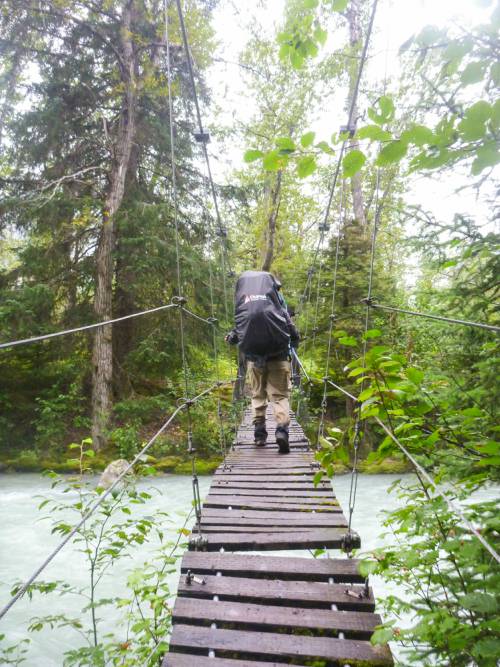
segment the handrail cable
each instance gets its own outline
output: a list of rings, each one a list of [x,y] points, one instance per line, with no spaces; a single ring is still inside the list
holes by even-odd
[[[445,501],[450,509],[460,517],[469,530],[481,543],[494,558],[500,564],[500,554],[485,540],[481,534],[464,514],[460,506],[453,502],[446,496],[445,492],[440,490],[440,486],[420,464],[400,441],[390,428],[377,416],[372,417],[401,450],[416,469]],[[359,399],[342,387],[329,380],[330,384],[352,399],[359,405]]]
[[[475,536],[498,563],[500,563],[500,555],[481,534],[477,528],[472,523],[464,514],[461,508],[445,494],[434,480],[405,447],[399,440],[390,428],[385,425],[379,417],[375,416],[374,419],[384,431],[393,441],[397,445],[418,471],[434,489],[438,495],[444,499],[450,510],[458,515],[469,530]]]
[[[218,387],[218,383],[212,385],[197,395],[191,398],[185,398],[181,404],[174,410],[158,431],[154,434],[143,448],[120,474],[113,483],[90,507],[85,513],[82,518],[72,529],[34,572],[5,606],[0,611],[0,620],[6,615],[11,608],[26,592],[31,585],[62,549],[72,538],[122,480],[143,457],[158,438],[168,427],[182,410],[197,402],[208,395]],[[232,380],[228,382],[235,382]]]
[[[116,318],[82,326],[33,337],[6,342],[0,344],[0,349],[5,349],[11,347],[42,341],[69,334],[84,331],[111,324],[152,313],[170,309],[177,306],[176,302],[137,312]]]
[[[373,308],[415,316],[453,324],[475,327],[493,331],[500,332],[500,326],[492,325],[484,323],[452,318],[400,308],[377,303],[373,299],[367,300],[362,300],[367,306],[369,308]]]
[[[192,58],[181,2],[181,0],[175,0],[177,8],[183,43],[196,112],[199,132],[195,137],[201,145],[206,165],[218,228],[221,239],[222,251],[221,255],[225,313],[226,320],[229,320],[226,278],[226,264],[231,274],[233,273],[231,267],[227,251],[227,229],[223,226],[220,213],[215,186],[212,174],[207,146],[209,140],[209,136],[204,129],[198,97],[193,68]]]
[[[340,239],[345,219],[345,182],[343,179],[340,201],[338,224],[334,264],[332,292],[329,320],[328,337],[327,353],[325,365],[325,371],[323,379],[323,393],[321,407],[320,419],[318,429],[317,446],[319,446],[320,438],[324,436],[324,423],[326,414],[327,400],[327,383],[330,365],[330,361],[332,348],[333,332],[336,320],[335,309],[339,259],[340,243]]]
[[[169,32],[168,0],[164,0],[164,37],[166,45],[168,102],[169,114],[169,124],[172,182],[173,204],[175,235],[175,246],[177,277],[177,285],[179,297],[180,344],[185,392],[188,400],[186,405],[188,453],[191,459],[193,498],[198,530],[198,538],[201,539],[200,521],[201,517],[201,502],[199,490],[199,483],[196,468],[196,451],[193,444],[193,433],[191,409],[191,403],[189,399],[189,377],[184,327],[184,312],[182,307],[186,300],[183,296],[181,268],[180,263],[180,239],[178,215],[178,200],[176,170],[175,142],[173,121],[174,117],[172,87],[172,75]]]

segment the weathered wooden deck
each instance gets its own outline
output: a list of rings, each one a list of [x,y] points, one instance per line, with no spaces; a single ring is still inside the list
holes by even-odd
[[[318,467],[302,429],[293,418],[290,428],[290,455],[279,455],[274,436],[274,420],[268,411],[269,442],[264,449],[253,446],[253,429],[248,411],[238,432],[235,447],[217,471],[203,506],[201,518],[202,550],[195,550],[195,539],[183,558],[177,599],[173,611],[173,626],[169,653],[164,656],[163,667],[273,667],[317,665],[324,667],[351,665],[393,665],[392,657],[388,646],[372,646],[369,640],[374,628],[382,621],[374,611],[374,597],[358,570],[358,561],[346,558],[322,558],[234,553],[323,548],[340,549],[348,523],[326,477],[316,488],[312,480]],[[193,539],[199,535],[198,526],[193,526]]]

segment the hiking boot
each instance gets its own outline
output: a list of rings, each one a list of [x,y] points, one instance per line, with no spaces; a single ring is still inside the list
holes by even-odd
[[[266,444],[268,434],[266,428],[265,422],[257,422],[254,426],[254,437],[256,446],[265,446]]]
[[[289,443],[289,439],[288,428],[285,426],[278,426],[276,430],[276,441],[278,445],[280,454],[287,454],[290,452]]]

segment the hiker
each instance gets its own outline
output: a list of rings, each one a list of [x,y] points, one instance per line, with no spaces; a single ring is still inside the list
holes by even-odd
[[[235,292],[235,327],[224,339],[231,344],[238,344],[248,363],[248,373],[250,378],[255,444],[264,447],[267,441],[266,412],[268,401],[272,404],[277,425],[276,438],[280,453],[289,454],[289,438],[288,429],[290,420],[289,411],[290,369],[291,348],[297,347],[299,340],[299,334],[288,313],[284,299],[280,292],[281,284],[271,273],[262,271],[246,271],[238,279]]]

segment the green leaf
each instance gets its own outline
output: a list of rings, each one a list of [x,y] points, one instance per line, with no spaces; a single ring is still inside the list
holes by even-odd
[[[293,153],[296,149],[296,145],[290,137],[282,137],[276,139],[275,143],[279,150],[281,154],[285,153],[286,154]]]
[[[376,166],[383,166],[398,162],[406,155],[408,148],[408,144],[400,140],[395,140],[385,145],[380,152],[375,162]]]
[[[348,0],[333,0],[332,3],[332,9],[337,12],[344,12],[346,9],[348,4]]]
[[[472,651],[473,656],[480,659],[481,658],[497,659],[500,655],[500,639],[492,637],[480,639],[480,640],[474,644]]]
[[[372,141],[387,141],[392,139],[392,134],[389,132],[383,129],[378,125],[368,125],[358,129],[356,136],[360,140],[364,139],[368,139]]]
[[[378,329],[371,329],[366,331],[363,335],[363,339],[372,339],[380,337],[383,333]]]
[[[422,383],[424,376],[424,372],[419,369],[412,367],[411,367],[407,369],[406,373],[408,377],[412,383],[418,386]]]
[[[315,132],[311,131],[310,131],[301,136],[300,141],[301,144],[303,148],[307,148],[308,147],[313,143],[315,136]]]
[[[379,566],[378,562],[374,560],[360,560],[358,566],[361,576],[366,577],[376,572]]]
[[[492,141],[483,145],[477,150],[476,157],[472,164],[471,173],[476,176],[480,174],[484,169],[494,166],[500,162],[500,152],[497,143]]]
[[[428,144],[432,144],[435,138],[431,129],[425,126],[417,124],[413,124],[401,134],[401,140],[407,143],[422,146]]]
[[[460,597],[460,603],[464,608],[481,613],[495,613],[497,610],[499,605],[495,597],[485,593],[471,593]]]
[[[343,168],[343,176],[346,178],[351,177],[357,173],[362,167],[366,161],[366,157],[362,151],[356,149],[351,151],[345,155],[342,162]]]
[[[263,166],[266,171],[277,171],[282,165],[278,151],[274,150],[269,152],[264,156],[263,161]]]
[[[380,97],[377,103],[378,108],[379,112],[373,108],[368,109],[368,115],[373,121],[379,125],[383,125],[384,123],[388,122],[394,118],[394,104],[391,98],[385,95]]]
[[[316,171],[317,165],[316,160],[314,156],[306,156],[297,161],[297,173],[300,178],[304,178],[310,175]]]
[[[318,6],[319,0],[303,0],[303,7],[306,9],[314,9]]]
[[[314,34],[314,38],[317,42],[323,46],[326,42],[327,38],[327,32],[324,30],[319,26],[315,28]]]
[[[463,85],[468,85],[476,83],[483,79],[486,66],[486,64],[481,62],[470,62],[463,71],[460,78]]]
[[[326,141],[322,141],[315,145],[318,148],[323,152],[330,155],[334,155],[336,153],[335,152],[329,145]]]
[[[467,109],[463,118],[458,125],[457,128],[462,138],[466,141],[475,141],[483,138],[486,131],[485,125],[491,116],[493,110],[490,104],[484,100],[480,100]]]
[[[373,633],[370,640],[373,645],[385,644],[390,641],[393,637],[393,630],[389,627],[385,627],[381,626],[376,629]]]
[[[357,346],[357,342],[355,338],[350,336],[346,336],[339,338],[339,343],[346,346],[353,346],[351,347]]]
[[[243,158],[246,163],[251,163],[264,156],[263,152],[259,150],[254,150],[250,149],[245,152]]]

